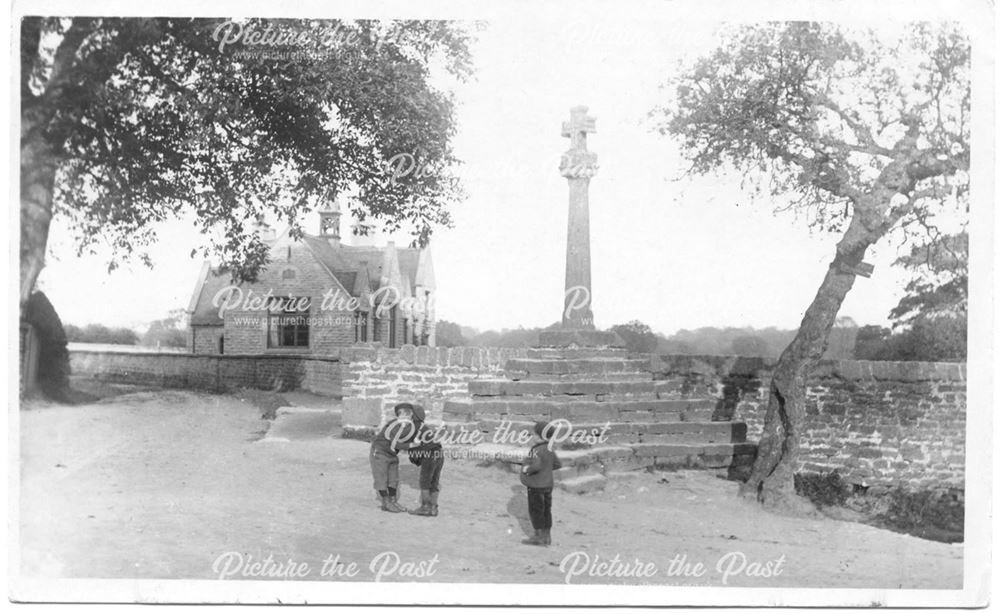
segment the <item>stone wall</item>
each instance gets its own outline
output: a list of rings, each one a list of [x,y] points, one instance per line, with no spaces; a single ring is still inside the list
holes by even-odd
[[[243,387],[273,390],[303,389],[314,393],[340,397],[342,393],[340,357],[308,357],[276,354],[256,355],[197,355],[185,353],[161,353],[74,349],[69,352],[72,373],[112,382],[223,392]]]
[[[185,353],[159,353],[131,351],[127,348],[91,350],[77,347],[71,350],[71,364],[74,375],[86,375],[107,381],[170,387],[223,391],[244,387],[267,389],[300,389],[345,398],[345,424],[375,425],[396,401],[417,400],[425,405],[431,419],[440,420],[444,399],[466,396],[468,382],[479,377],[497,377],[508,359],[525,356],[525,350],[508,348],[437,348],[411,345],[400,348],[385,348],[378,345],[356,345],[337,349],[322,357],[290,353],[200,355]]]
[[[806,414],[799,471],[807,473],[824,473],[837,470],[846,481],[866,485],[893,485],[914,488],[950,486],[960,488],[964,483],[965,451],[966,365],[958,363],[882,362],[821,360],[808,381]],[[675,381],[682,397],[713,396],[718,400],[713,420],[742,420],[748,423],[748,440],[759,440],[768,399],[768,385],[775,361],[771,359],[728,356],[654,356],[650,365],[656,379]]]
[[[220,354],[220,345],[219,340],[223,336],[224,326],[193,326],[189,328],[190,342],[190,347],[188,348],[191,353],[203,355]]]
[[[526,356],[526,350],[522,348],[482,348],[476,347],[444,348],[404,346],[396,349],[376,347],[366,348],[360,359],[344,364],[343,380],[344,400],[344,425],[351,427],[370,427],[377,424],[390,413],[393,405],[402,400],[419,402],[426,408],[429,420],[441,421],[445,399],[467,397],[469,381],[479,378],[497,378],[508,359]]]
[[[822,361],[812,374],[807,387],[807,410],[799,472],[811,473],[838,471],[845,480],[858,484],[904,486],[914,489],[943,486],[960,488],[964,485],[966,388],[964,363],[898,363],[855,361]],[[112,381],[223,391],[241,387],[300,389],[344,398],[344,425],[371,428],[382,419],[397,400],[416,400],[426,406],[431,420],[439,420],[445,399],[466,397],[469,380],[499,377],[507,360],[525,356],[525,350],[502,348],[439,348],[406,346],[395,350],[372,345],[341,348],[324,357],[278,354],[206,356],[189,354],[70,350],[72,372]],[[759,439],[768,398],[767,387],[775,360],[729,356],[640,356],[649,359],[654,379],[672,381],[671,394],[684,398],[715,398],[714,420],[740,420],[748,423],[748,441]]]

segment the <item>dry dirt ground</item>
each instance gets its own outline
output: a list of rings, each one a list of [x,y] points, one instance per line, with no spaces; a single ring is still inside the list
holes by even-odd
[[[379,512],[373,496],[366,443],[337,438],[337,413],[329,400],[303,395],[285,397],[291,404],[335,411],[329,413],[280,415],[271,433],[259,407],[231,396],[178,391],[138,390],[79,407],[30,402],[20,413],[21,456],[19,525],[21,573],[28,576],[109,578],[260,579],[273,575],[305,580],[383,580],[464,582],[561,583],[604,583],[779,587],[961,588],[963,546],[932,542],[868,526],[822,518],[791,518],[770,514],[735,498],[736,485],[704,472],[642,473],[594,494],[576,495],[555,491],[553,547],[539,548],[520,544],[529,527],[524,493],[514,474],[468,460],[448,459],[444,469],[439,518]],[[403,458],[401,503],[413,506],[417,497],[415,469]],[[701,575],[681,575],[701,563]],[[321,424],[319,433],[303,424]]]

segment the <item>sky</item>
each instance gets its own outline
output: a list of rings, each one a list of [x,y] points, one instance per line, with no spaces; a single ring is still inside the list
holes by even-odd
[[[776,215],[769,199],[753,199],[741,189],[739,175],[681,178],[685,164],[674,141],[653,131],[649,112],[667,99],[662,86],[677,72],[679,64],[711,49],[720,21],[606,17],[598,20],[553,11],[530,20],[508,16],[492,20],[473,49],[476,74],[472,81],[456,86],[458,130],[454,153],[464,162],[458,173],[469,198],[453,207],[454,228],[436,231],[431,244],[437,279],[437,317],[482,330],[550,325],[559,319],[562,306],[568,189],[558,170],[560,156],[569,146],[559,131],[573,105],[587,105],[598,131],[588,137],[589,149],[597,154],[600,168],[590,187],[593,310],[598,328],[638,319],[663,334],[705,326],[797,327],[831,260],[838,236],[812,231],[804,220],[788,213]],[[77,258],[67,229],[57,217],[52,226],[48,261],[39,281],[66,323],[141,326],[187,305],[202,261],[188,257],[202,239],[189,218],[163,224],[159,243],[151,247],[153,270],[135,262],[108,274],[106,254]],[[908,274],[890,264],[901,253],[898,240],[882,241],[865,259],[876,266],[872,278],[859,278],[840,311],[861,324],[886,324],[888,312],[900,299]],[[318,219],[305,226],[316,233]]]

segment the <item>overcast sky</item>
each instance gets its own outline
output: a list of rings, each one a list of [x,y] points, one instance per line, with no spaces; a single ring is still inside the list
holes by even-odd
[[[594,315],[599,328],[638,318],[663,334],[703,326],[797,327],[829,264],[837,237],[810,231],[804,221],[789,214],[774,215],[768,201],[754,202],[739,189],[740,176],[677,180],[685,168],[674,141],[652,132],[648,112],[665,99],[660,87],[676,72],[677,62],[709,50],[720,22],[641,18],[572,19],[562,10],[530,20],[509,18],[493,20],[473,50],[477,77],[457,89],[459,130],[455,146],[468,199],[453,208],[454,228],[439,231],[431,241],[438,288],[438,317],[481,329],[547,325],[559,319],[562,304],[568,184],[558,173],[559,157],[569,144],[559,133],[572,105],[588,105],[598,130],[587,139],[601,166],[590,188]],[[187,256],[202,238],[188,219],[164,224],[161,243],[152,247],[153,271],[135,263],[108,275],[103,257],[75,258],[66,229],[57,219],[52,227],[49,261],[39,280],[66,322],[77,324],[139,325],[187,304],[201,263]],[[862,324],[885,324],[888,312],[900,298],[907,276],[890,265],[899,253],[898,244],[884,242],[866,258],[876,267],[871,279],[859,278],[840,312]]]

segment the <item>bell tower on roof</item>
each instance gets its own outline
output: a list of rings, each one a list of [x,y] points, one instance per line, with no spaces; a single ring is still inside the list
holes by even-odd
[[[329,201],[319,210],[320,222],[320,229],[319,236],[327,240],[333,245],[339,245],[341,237],[340,232],[341,211],[338,197],[335,197]]]

